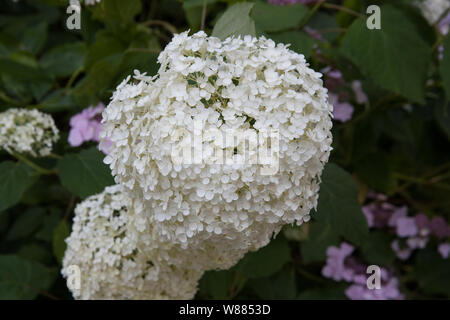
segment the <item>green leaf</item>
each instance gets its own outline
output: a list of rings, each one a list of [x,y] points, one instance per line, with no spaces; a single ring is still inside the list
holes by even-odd
[[[355,16],[345,11],[339,11],[337,15],[337,21],[341,27],[345,28],[348,27],[355,18]],[[365,11],[365,8],[363,4],[360,0],[344,0],[343,4],[342,5],[347,8],[357,12]]]
[[[183,3],[183,8],[186,9],[190,9],[196,7],[202,7],[205,2],[206,2],[206,6],[207,5],[217,2],[219,0],[184,0]]]
[[[243,258],[236,267],[243,275],[250,279],[252,278],[267,277],[277,272],[291,259],[289,246],[286,240],[279,236],[268,244],[267,246],[260,249],[256,252],[250,252]]]
[[[418,253],[415,273],[420,287],[428,294],[443,294],[450,295],[450,259],[443,259],[437,251],[433,250],[422,250]]]
[[[254,21],[250,18],[249,14],[251,10],[255,3],[241,2],[230,7],[219,19],[215,25],[211,36],[217,37],[223,40],[228,37],[242,35],[240,36],[248,35],[255,36],[256,34]]]
[[[341,284],[337,285],[330,285],[324,288],[308,289],[302,292],[298,295],[297,299],[302,300],[339,300],[346,299],[345,290],[348,284]]]
[[[58,225],[60,221],[61,214],[62,214],[60,210],[55,208],[51,208],[51,210],[50,214],[49,214],[44,217],[43,224],[39,231],[36,233],[35,238],[41,240],[48,242],[52,242],[54,233],[54,231]]]
[[[317,212],[314,217],[318,220],[329,223],[334,232],[342,236],[348,240],[357,244],[362,242],[368,233],[368,227],[366,219],[357,200],[358,188],[351,175],[341,168],[332,163],[326,165],[322,175]]]
[[[230,280],[230,271],[226,270],[222,270],[220,271],[208,271],[204,274],[199,282],[199,286],[200,294],[206,294],[213,299],[217,299],[222,300],[228,299],[228,287]]]
[[[97,32],[96,42],[91,45],[88,49],[84,62],[84,66],[85,70],[90,70],[93,65],[99,61],[109,56],[116,54],[121,53],[127,49],[126,45],[116,38],[112,34],[105,32]]]
[[[326,221],[313,221],[309,223],[308,240],[301,242],[301,251],[303,262],[307,264],[313,262],[325,261],[326,257],[326,251],[328,247],[334,245],[338,245],[339,241],[339,236],[329,223]]]
[[[0,255],[0,300],[25,299],[34,299],[41,290],[48,290],[54,281],[56,276],[56,272],[43,266],[42,264],[25,259],[15,255]]]
[[[86,106],[91,104],[99,100],[103,91],[112,85],[116,77],[118,68],[122,59],[123,54],[117,54],[106,57],[95,63],[85,78],[74,88],[73,93],[76,101],[79,105]]]
[[[381,265],[386,266],[390,265],[395,259],[395,254],[391,247],[391,238],[387,233],[379,231],[372,231],[369,235],[364,243],[362,244],[361,249],[366,262],[373,264]]]
[[[125,1],[121,0],[103,0],[102,3],[104,9],[105,19],[110,25],[118,24],[124,26],[134,21],[134,17],[141,11],[141,0],[129,0]]]
[[[50,75],[40,68],[36,67],[33,67],[23,63],[20,63],[8,58],[0,58],[0,75],[7,75],[12,77],[15,79],[22,81],[36,82],[47,81],[51,81],[52,79]]]
[[[444,50],[443,53],[443,57],[440,63],[440,67],[439,67],[441,75],[446,96],[446,101],[450,103],[450,33],[448,33],[444,40],[443,46]]]
[[[53,252],[58,262],[61,264],[65,251],[67,246],[65,240],[69,235],[70,233],[69,228],[65,220],[62,220],[58,225],[54,231],[53,238]]]
[[[45,53],[41,59],[40,62],[41,67],[51,74],[56,77],[68,77],[78,69],[82,66],[84,59],[86,51],[86,45],[81,42],[65,44],[53,48]]]
[[[307,26],[313,30],[326,30],[327,32],[320,33],[320,36],[326,40],[332,42],[337,39],[340,33],[339,27],[334,16],[323,11],[317,11],[313,16],[307,25]]]
[[[264,299],[294,299],[296,296],[296,289],[295,276],[293,268],[285,268],[276,274],[268,278],[256,279],[251,279],[248,284],[250,288],[252,288],[259,298]]]
[[[131,50],[126,52],[120,64],[118,69],[119,69],[117,77],[119,79],[123,79],[132,74],[135,69],[139,70],[142,73],[147,72],[147,75],[152,75],[156,74],[158,70],[158,66],[157,61],[158,54],[154,53],[134,51],[130,49]]]
[[[441,129],[446,135],[449,140],[450,140],[450,104],[448,103],[443,103],[441,100],[440,103],[436,103],[434,107],[434,114],[435,118]]]
[[[47,248],[43,246],[36,243],[28,243],[24,245],[18,250],[17,255],[25,259],[45,264],[49,264],[52,263],[53,258],[51,254]]]
[[[89,149],[84,150],[77,154],[68,154],[66,155],[58,161],[58,169],[59,175],[62,185],[74,194],[83,198],[99,193],[107,186],[111,185],[115,182],[112,177],[108,166],[103,163],[103,159],[104,155],[94,147]]]
[[[34,54],[38,54],[43,47],[47,39],[47,32],[48,26],[46,22],[42,22],[27,29],[23,35],[22,40],[23,45],[25,49]]]
[[[300,4],[285,5],[283,6],[270,4],[261,2],[257,2],[254,7],[251,13],[251,16],[254,20],[257,28],[267,32],[277,32],[297,26],[308,13],[309,11],[308,7]]]
[[[32,83],[29,84],[30,90],[33,96],[36,100],[40,101],[44,96],[53,86],[53,81],[42,81],[44,82]]]
[[[12,226],[9,230],[6,238],[8,241],[12,241],[25,238],[29,236],[35,232],[41,225],[43,221],[45,214],[44,208],[36,207],[32,207],[24,213],[18,217]]]
[[[285,32],[279,33],[270,36],[273,41],[286,44],[291,44],[289,48],[297,53],[302,54],[307,58],[311,55],[312,49],[315,43],[315,41],[304,33],[296,31],[289,31]]]
[[[358,176],[362,181],[366,183],[372,188],[377,191],[389,194],[395,189],[396,185],[396,180],[394,176],[393,171],[384,155],[378,152],[369,155],[359,160],[356,164],[356,172]]]
[[[13,206],[20,201],[24,192],[36,182],[38,176],[23,163],[15,163],[11,161],[6,161],[1,163],[0,164],[0,212]]]
[[[342,40],[342,53],[360,68],[363,73],[374,81],[380,87],[403,96],[413,101],[421,104],[425,104],[425,85],[430,57],[431,48],[421,37],[416,30],[415,26],[403,12],[390,6],[382,6],[381,11],[381,29],[369,30],[366,26],[366,18],[359,18],[353,23]]]
[[[58,89],[52,91],[44,100],[39,103],[39,109],[44,112],[51,113],[60,111],[64,111],[74,109],[76,105],[74,98],[63,89]]]

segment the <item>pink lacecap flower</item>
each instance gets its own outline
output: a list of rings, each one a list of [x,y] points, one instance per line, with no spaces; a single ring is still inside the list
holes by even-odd
[[[448,32],[450,28],[450,11],[447,15],[438,22],[437,27],[439,31],[442,35],[446,35]]]
[[[85,142],[92,141],[99,142],[100,140],[99,136],[101,128],[101,115],[105,107],[103,103],[99,103],[97,106],[93,107],[92,106],[85,109],[80,113],[77,114],[70,119],[70,126],[71,128],[69,134],[68,141],[71,146],[75,147],[79,146]],[[105,141],[100,148],[105,154],[110,146],[110,141]]]
[[[400,292],[398,286],[398,279],[394,277],[390,277],[388,280],[383,283],[380,289],[369,289],[366,284],[367,283],[361,284],[356,283],[348,287],[345,293],[348,298],[352,300],[400,300],[405,298]]]
[[[450,253],[450,243],[441,243],[438,247],[438,251],[444,259],[447,259],[449,257]]]
[[[407,216],[407,210],[408,210],[406,206],[398,207],[386,202],[387,198],[386,196],[379,194],[371,194],[370,197],[376,200],[383,201],[382,203],[372,202],[362,207],[362,211],[366,217],[369,227],[374,228],[383,228],[387,226],[392,227],[396,227],[396,223],[398,218]]]
[[[355,99],[358,104],[365,104],[368,100],[368,98],[364,91],[362,90],[362,86],[361,81],[357,80],[356,80],[352,82],[351,86],[355,95]]]
[[[343,122],[349,121],[352,117],[354,110],[354,106],[347,102],[352,97],[347,90],[341,90],[349,87],[344,81],[342,73],[338,70],[327,67],[320,71],[325,75],[324,85],[329,91],[329,101],[333,106],[333,111],[334,119]],[[358,104],[365,104],[368,100],[367,95],[362,90],[362,86],[360,81],[356,80],[352,82],[350,88],[352,89],[355,99]]]
[[[441,19],[437,25],[437,27],[440,33],[444,36],[449,32],[450,26],[450,11],[445,17]],[[439,59],[442,60],[444,55],[444,48],[441,44],[438,49],[439,55]]]
[[[391,247],[396,254],[397,257],[401,260],[407,260],[411,255],[413,251],[409,246],[405,246],[402,248],[400,248],[400,244],[398,239],[397,239],[392,242]]]
[[[330,278],[336,281],[344,280],[347,281],[351,281],[354,275],[354,271],[346,266],[346,258],[352,254],[354,247],[347,243],[343,242],[340,247],[336,247],[332,246],[327,249],[327,261],[325,265],[322,270],[322,275],[328,278]]]
[[[329,96],[329,100],[330,102],[333,106],[333,113],[334,119],[339,120],[337,121],[345,122],[349,121],[352,117],[352,116],[354,109],[352,105],[348,103],[343,102],[345,103],[339,102],[339,100],[338,95],[337,95],[330,93]]]
[[[396,232],[399,237],[410,237],[414,236],[418,234],[418,228],[416,224],[416,222],[414,218],[406,217],[402,217],[397,220],[396,227]]]
[[[430,232],[435,236],[441,239],[445,238],[450,237],[450,228],[444,218],[440,216],[437,216],[432,218],[428,225]]]
[[[321,271],[324,277],[330,278],[336,281],[345,281],[351,283],[345,293],[349,299],[361,300],[362,299],[372,300],[376,299],[380,300],[389,299],[404,299],[398,288],[398,280],[389,273],[385,268],[381,268],[381,289],[368,289],[366,284],[367,278],[366,270],[367,266],[361,263],[351,255],[354,251],[354,247],[344,242],[338,247],[332,246],[327,249],[327,259],[326,264]]]

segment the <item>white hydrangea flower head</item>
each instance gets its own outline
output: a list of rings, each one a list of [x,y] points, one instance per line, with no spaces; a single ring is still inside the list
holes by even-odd
[[[303,55],[290,51],[287,46],[262,37],[231,37],[222,41],[201,31],[191,36],[186,32],[175,36],[157,58],[161,66],[156,76],[150,77],[136,73],[132,82],[128,77],[117,88],[103,114],[101,138],[110,137],[112,147],[104,162],[110,165],[116,182],[122,184],[135,200],[142,203],[144,214],[153,217],[155,226],[163,239],[194,248],[204,242],[214,243],[226,238],[237,239],[236,246],[241,241],[243,250],[256,249],[266,244],[272,234],[278,232],[281,225],[294,222],[300,224],[309,220],[309,212],[317,204],[320,176],[331,150],[332,106],[328,103],[327,91],[323,86],[321,74],[309,68]],[[250,132],[264,136],[273,131],[278,132],[278,171],[272,175],[262,174],[262,165],[249,161],[214,162],[216,154],[210,150],[220,149],[234,160],[242,158],[246,144],[234,144],[211,135],[202,135],[201,145],[202,161],[189,163],[173,161],[173,150],[190,141],[190,137],[195,136],[195,123],[202,122],[203,132],[217,132],[223,136],[228,132]],[[259,144],[273,151],[270,139],[261,139]],[[250,147],[249,158],[255,157],[256,151]],[[245,242],[243,234],[253,238]]]
[[[80,299],[192,299],[197,291],[197,283],[204,271],[185,267],[181,264],[176,265],[170,261],[179,259],[177,251],[169,250],[159,243],[151,240],[151,233],[142,233],[133,228],[132,202],[119,185],[106,188],[102,193],[88,198],[76,207],[72,233],[66,240],[67,248],[63,261],[62,275],[66,277],[70,275],[69,266],[76,266],[80,268],[81,280],[79,289],[75,288],[70,288],[75,298]]]
[[[32,110],[11,108],[4,112],[0,113],[0,147],[11,153],[28,154],[34,157],[41,157],[48,156],[51,152],[53,144],[59,139],[59,132],[52,117],[35,109]]]
[[[416,2],[416,6],[420,9],[423,15],[430,24],[435,24],[444,14],[444,13],[450,9],[450,0],[423,0]]]

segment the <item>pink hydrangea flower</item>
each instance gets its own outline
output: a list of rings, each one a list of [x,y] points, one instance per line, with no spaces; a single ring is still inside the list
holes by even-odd
[[[438,30],[444,37],[449,32],[450,26],[450,13],[448,13],[445,17],[441,19],[437,25]],[[444,55],[444,48],[442,44],[438,49],[439,55],[439,59],[442,60]]]
[[[429,228],[431,233],[435,236],[441,239],[445,238],[450,237],[450,228],[444,218],[440,216],[437,216],[432,218],[432,219],[429,223]]]
[[[362,86],[361,81],[357,80],[356,80],[352,82],[351,86],[353,91],[355,95],[355,99],[358,104],[365,104],[368,100],[368,98],[364,91],[362,90]]]
[[[346,296],[350,299],[357,300],[374,300],[397,299],[404,299],[398,288],[398,280],[389,273],[387,269],[381,268],[381,289],[368,289],[366,284],[367,278],[366,270],[367,266],[361,263],[351,255],[354,250],[354,246],[344,242],[338,247],[332,246],[327,249],[327,260],[325,265],[322,270],[322,276],[330,278],[336,281],[345,281],[351,283],[345,292]]]
[[[450,243],[441,243],[438,248],[438,251],[444,259],[447,259],[449,257],[450,253]]]
[[[352,105],[348,103],[344,102],[345,103],[339,102],[339,98],[338,95],[330,93],[329,96],[329,100],[330,102],[333,106],[333,113],[334,119],[335,119],[342,122],[346,122],[350,120],[354,111],[354,109]]]
[[[354,276],[354,271],[346,265],[346,259],[353,253],[354,247],[347,243],[343,242],[340,247],[336,247],[332,246],[327,249],[327,261],[325,265],[322,270],[322,275],[328,278],[330,278],[336,281],[344,280],[347,281],[351,281]]]
[[[329,101],[333,106],[333,111],[334,119],[343,122],[349,121],[352,117],[354,110],[354,106],[347,102],[351,97],[348,91],[342,89],[351,89],[357,103],[360,104],[365,104],[368,100],[367,95],[363,92],[361,82],[357,80],[353,81],[349,87],[343,79],[342,73],[338,70],[328,67],[321,70],[325,75],[324,85],[329,91]]]
[[[411,255],[413,251],[409,246],[406,246],[402,248],[400,246],[399,240],[397,239],[393,241],[391,245],[392,250],[394,251],[397,257],[401,260],[408,260]]]
[[[399,237],[412,237],[418,234],[418,229],[414,218],[406,217],[402,217],[397,220],[396,228],[396,232]]]
[[[366,284],[352,284],[345,292],[347,297],[352,300],[400,300],[404,299],[404,297],[399,290],[399,283],[398,279],[394,277],[390,277],[388,280],[383,283],[380,289],[371,289],[367,288]]]
[[[450,12],[438,22],[437,27],[439,31],[442,35],[446,35],[449,31],[450,27]]]
[[[398,218],[407,216],[407,212],[408,208],[406,206],[398,207],[387,202],[386,203],[387,197],[382,195],[371,195],[371,198],[384,202],[372,202],[362,207],[362,210],[366,217],[369,227],[374,228],[383,228],[387,226],[392,227],[396,227],[396,222]]]
[[[84,143],[90,141],[99,142],[100,140],[99,136],[101,128],[101,121],[102,117],[101,115],[105,107],[103,103],[99,103],[97,106],[93,107],[92,106],[85,109],[82,112],[77,114],[70,119],[70,130],[68,140],[69,144],[74,147],[78,147]],[[106,142],[102,144],[100,150],[106,154],[110,144],[107,140]]]

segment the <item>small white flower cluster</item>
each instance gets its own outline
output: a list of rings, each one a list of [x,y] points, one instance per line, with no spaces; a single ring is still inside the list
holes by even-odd
[[[282,44],[276,45],[272,40],[261,37],[228,38],[223,41],[200,32],[190,36],[185,32],[174,37],[157,59],[161,65],[156,77],[147,77],[137,73],[130,84],[128,78],[119,85],[103,115],[101,138],[110,137],[113,144],[105,161],[111,168],[117,182],[123,185],[133,197],[142,202],[147,214],[154,217],[156,227],[165,240],[191,246],[200,245],[212,237],[237,238],[245,232],[258,235],[262,226],[274,231],[284,224],[309,221],[309,212],[317,203],[320,175],[331,150],[332,107],[327,101],[327,91],[323,86],[320,74],[309,68],[303,56],[292,51]],[[205,131],[214,130],[219,132],[252,130],[257,133],[279,130],[279,171],[273,175],[260,174],[261,166],[250,163],[234,164],[185,163],[177,164],[172,161],[172,150],[182,138],[195,135],[194,122],[203,120]],[[203,153],[207,153],[211,144],[218,144],[224,152],[232,152],[240,147],[204,136],[202,141]],[[256,248],[265,243],[265,237],[261,243],[252,243]],[[224,241],[224,250],[229,246]]]
[[[424,0],[416,2],[416,6],[420,9],[423,15],[430,24],[435,24],[443,16],[446,11],[450,9],[450,0]]]
[[[188,256],[184,253],[154,239],[151,230],[146,230],[149,225],[135,219],[132,200],[122,190],[121,186],[117,185],[106,188],[102,193],[88,198],[76,207],[72,233],[66,240],[68,246],[64,256],[62,274],[66,277],[71,276],[67,271],[70,266],[77,266],[80,270],[81,279],[79,288],[70,288],[75,298],[80,299],[192,299],[197,289],[197,282],[204,271],[183,266]],[[136,224],[141,232],[135,229]]]
[[[59,132],[51,116],[34,109],[32,110],[11,108],[4,112],[0,113],[0,147],[11,153],[28,154],[35,157],[41,157],[49,155],[52,149],[52,145],[59,139]]]

